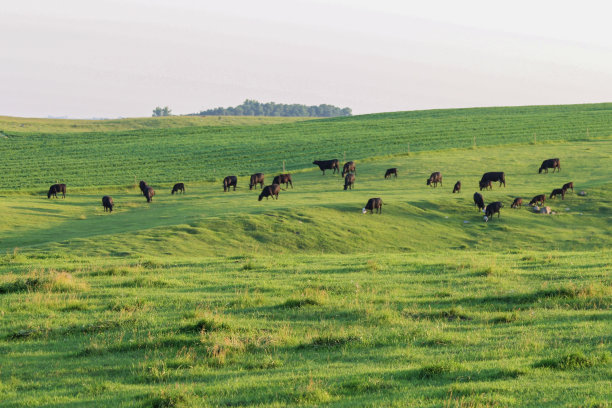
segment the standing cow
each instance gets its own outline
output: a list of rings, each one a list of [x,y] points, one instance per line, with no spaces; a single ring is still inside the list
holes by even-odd
[[[269,196],[278,200],[278,196],[280,192],[280,185],[276,184],[272,184],[263,188],[261,193],[259,196],[258,201],[262,201],[262,200],[265,196],[267,200]]]
[[[552,159],[548,159],[543,161],[539,169],[539,173],[540,175],[544,169],[546,173],[548,173],[548,169],[551,168],[553,169],[553,174],[557,169],[560,173],[561,166],[560,168],[560,159],[558,158],[554,158]]]
[[[249,185],[249,190],[252,190],[253,187],[256,187],[257,184],[260,184],[260,188],[264,189],[263,188],[264,180],[264,174],[262,173],[256,173],[252,175],[251,174]]]
[[[343,167],[342,176],[343,178],[346,174],[351,173],[355,173],[356,175],[356,169],[354,161],[350,161],[346,163],[345,163]]]
[[[488,204],[485,211],[484,221],[487,222],[490,217],[491,219],[496,212],[498,215],[498,220],[500,217],[500,211],[502,207],[503,209],[503,204],[500,202],[494,202],[489,204]]]
[[[454,186],[452,193],[460,193],[461,187],[461,182],[459,181],[458,180]]]
[[[355,180],[355,175],[353,174],[347,174],[345,177],[344,191],[345,190],[350,189],[352,190]]]
[[[66,192],[66,184],[55,184],[50,187],[47,195],[50,200],[51,195],[57,198],[57,193],[62,193],[63,197],[61,198],[65,198]]]
[[[382,212],[382,207],[383,203],[381,198],[370,198],[367,203],[365,207],[361,210],[364,215],[369,209],[371,212],[372,215],[376,209],[379,214]]]
[[[148,186],[146,182],[142,180],[139,183],[139,187],[143,195],[147,194],[146,193],[146,190]]]
[[[499,181],[501,187],[502,183],[504,187],[506,187],[505,174],[504,172],[486,172],[488,173],[484,173],[479,183],[482,191],[483,186],[487,186],[489,181],[490,182],[495,182]]]
[[[184,194],[185,192],[185,187],[184,183],[176,183],[173,187],[171,194],[174,195],[176,191],[176,193],[180,192]]]
[[[281,174],[279,175],[274,177],[272,185],[273,184],[277,184],[281,185],[282,184],[286,184],[286,190],[290,184],[292,189],[293,189],[292,178],[291,174]]]
[[[224,178],[223,183],[224,192],[230,191],[230,188],[233,186],[235,192],[237,183],[237,177],[235,176],[228,176]]]
[[[517,198],[516,197],[511,205],[511,208],[517,208],[522,207],[523,199],[520,197]]]
[[[530,202],[529,201],[529,205],[533,206],[539,203],[539,205],[543,205],[545,202],[546,197],[545,194],[539,194],[541,195],[534,196]]]
[[[146,197],[148,203],[152,202],[153,197],[155,194],[155,192],[153,188],[149,186],[149,187],[146,188],[144,196]]]
[[[317,160],[313,161],[313,164],[317,165],[323,173],[324,176],[325,174],[325,170],[333,170],[333,174],[338,173],[339,173],[339,160],[337,159],[333,159],[331,160],[327,160],[321,161]]]
[[[475,192],[473,196],[474,202],[480,212],[485,210],[485,206],[484,202],[483,197],[480,193],[476,192]]]
[[[556,198],[557,195],[561,195],[562,196],[562,200],[564,200],[565,190],[561,188],[562,189],[554,189],[551,193],[549,197],[551,199]]]
[[[386,179],[389,178],[393,175],[397,178],[397,168],[391,168],[386,170],[384,178]]]
[[[437,187],[437,183],[440,183],[441,187],[442,185],[442,176],[440,172],[435,172],[430,175],[431,176],[427,179],[427,183],[425,183],[429,186]]]
[[[569,183],[564,184],[562,188],[564,190],[567,192],[568,189],[571,189],[573,193],[574,189],[574,187],[573,182],[569,182]]]
[[[112,213],[114,205],[114,203],[112,197],[108,196],[104,196],[102,199],[102,204],[104,208],[105,213],[107,210]]]

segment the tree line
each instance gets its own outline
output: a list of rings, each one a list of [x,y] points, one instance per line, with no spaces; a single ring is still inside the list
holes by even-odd
[[[349,107],[341,108],[326,104],[308,106],[300,104],[278,104],[273,102],[261,103],[255,100],[246,99],[240,106],[226,108],[220,107],[201,111],[190,115],[195,116],[271,116],[294,117],[327,117],[348,116],[352,116],[352,111]]]

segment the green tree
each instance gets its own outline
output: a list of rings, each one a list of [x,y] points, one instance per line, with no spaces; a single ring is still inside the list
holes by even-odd
[[[172,110],[167,106],[166,106],[163,108],[162,108],[158,106],[153,110],[153,112],[152,116],[155,117],[167,116],[171,116]]]

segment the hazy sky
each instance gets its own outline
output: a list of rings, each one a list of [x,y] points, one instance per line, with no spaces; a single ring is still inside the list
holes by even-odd
[[[0,0],[0,115],[92,117],[149,116],[153,107],[168,105],[177,115],[219,106],[235,106],[247,98],[267,102],[315,104],[327,103],[352,108],[355,114],[386,111],[475,106],[612,102],[612,6],[609,1],[490,1],[292,0],[53,0]]]

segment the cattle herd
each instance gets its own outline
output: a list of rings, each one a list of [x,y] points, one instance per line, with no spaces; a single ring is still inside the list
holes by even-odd
[[[249,190],[259,187],[262,189],[257,201],[271,197],[277,200],[281,189],[281,185],[285,183],[285,189],[293,185],[291,174],[281,174],[274,177],[271,185],[264,186],[265,182],[265,173],[256,173],[250,176]],[[485,205],[484,199],[481,193],[475,191],[473,199],[478,210],[485,213],[484,220],[488,222],[496,213],[500,219],[500,211],[504,203],[497,201]],[[506,188],[505,172],[488,172],[483,174],[479,184],[480,191],[492,188],[492,182],[498,182]],[[341,174],[344,179],[344,190],[353,188],[356,175],[356,166],[354,161],[349,161],[344,164]],[[312,163],[317,165],[325,176],[325,170],[332,170],[333,174],[340,173],[339,159],[330,160],[316,160]],[[362,211],[365,215],[368,210],[372,213],[382,213],[383,200],[378,197],[369,199]],[[547,172],[551,167],[555,171],[560,171],[561,167],[559,158],[543,160],[538,173]],[[551,192],[549,199],[553,199],[560,195],[563,200],[568,190],[574,191],[573,182],[569,182]],[[66,193],[66,184],[52,184],[47,194],[47,198],[56,197],[59,192],[65,199]],[[155,192],[145,181],[140,181],[139,186],[142,193],[148,203],[152,202]],[[235,192],[238,180],[236,175],[224,177],[223,184],[224,193],[230,191],[232,187]],[[441,172],[433,172],[426,181],[427,186],[437,188],[438,182],[441,187],[443,178]],[[105,211],[112,212],[114,205],[113,197],[104,196],[101,201]],[[540,194],[533,197],[529,203],[530,206],[543,205],[546,200],[546,194]],[[185,193],[185,183],[176,183],[171,190],[171,194],[180,193]],[[388,180],[392,176],[397,177],[397,168],[391,168],[386,170],[384,178]],[[512,201],[511,208],[521,208],[524,198],[518,197]],[[461,193],[461,181],[456,181],[452,193]]]

